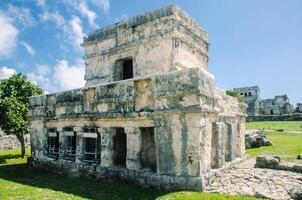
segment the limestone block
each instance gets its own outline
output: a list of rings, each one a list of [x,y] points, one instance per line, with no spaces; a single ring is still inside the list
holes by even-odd
[[[153,91],[151,79],[147,79],[143,80],[135,81],[135,86],[134,84],[135,90],[135,110],[138,111],[149,110],[153,110],[153,106],[154,102],[153,97]]]
[[[83,100],[84,104],[84,111],[89,112],[95,112],[95,107],[96,101],[95,96],[96,98],[95,88],[89,88],[91,89],[84,90],[84,102]]]
[[[47,115],[51,115],[49,116],[55,115],[55,108],[56,102],[55,95],[48,95],[47,98]]]

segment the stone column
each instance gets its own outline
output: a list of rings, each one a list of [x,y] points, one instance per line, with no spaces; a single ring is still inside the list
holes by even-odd
[[[235,159],[236,144],[237,136],[237,125],[233,123],[228,123],[227,126],[227,131],[226,150],[227,148],[226,155],[226,159],[227,161],[231,161]]]
[[[134,170],[140,170],[141,168],[140,158],[141,144],[141,132],[139,128],[133,127],[127,127],[125,128],[125,132],[127,135],[127,152],[126,163],[127,169]]]
[[[59,154],[58,158],[59,160],[63,160],[63,156],[65,152],[65,138],[63,134],[63,127],[57,127],[57,131],[59,132]]]
[[[76,132],[76,151],[75,162],[77,163],[81,163],[81,160],[83,156],[83,142],[82,131],[82,127],[75,127],[74,126],[73,131]]]
[[[226,125],[222,122],[218,122],[216,123],[217,131],[217,142],[218,140],[217,149],[217,158],[216,167],[219,168],[223,167],[225,164],[225,139],[226,139],[225,135],[227,131],[226,129]]]
[[[245,124],[244,119],[240,119],[242,120],[239,120],[237,135],[236,147],[235,156],[238,157],[243,157],[245,153]]]
[[[101,127],[103,128],[98,128],[101,138],[101,160],[100,165],[103,167],[110,167],[113,165],[114,155],[114,139],[115,131],[113,128],[109,128]]]

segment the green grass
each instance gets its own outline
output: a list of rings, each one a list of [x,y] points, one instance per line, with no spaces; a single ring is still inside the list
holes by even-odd
[[[99,180],[89,179],[85,177],[72,178],[65,175],[61,175],[36,169],[29,169],[26,165],[26,159],[19,158],[20,151],[16,150],[9,150],[5,151],[0,151],[0,200],[11,200],[20,199],[24,200],[57,199],[70,199],[74,200],[81,199],[116,200],[122,200],[127,199],[131,200],[142,199],[146,200],[150,199],[165,200],[192,200],[196,199],[200,200],[204,199],[223,200],[221,199],[236,200],[249,200],[258,199],[253,197],[233,196],[204,193],[200,192],[180,191],[166,191],[155,189],[145,188],[123,183],[106,183]],[[27,155],[29,155],[29,150],[27,150]]]
[[[250,157],[256,157],[259,155],[280,155],[281,159],[285,161],[291,162],[302,163],[302,161],[297,159],[297,155],[302,153],[302,131],[301,124],[302,126],[302,121],[274,121],[270,122],[252,122],[246,123],[246,128],[249,129],[263,128],[267,130],[280,130],[280,129],[284,130],[283,132],[273,131],[267,131],[267,138],[272,142],[273,146],[269,146],[251,149],[247,149],[246,152]]]
[[[282,129],[285,130],[298,131],[302,131],[302,121],[266,121],[262,122],[250,122],[246,123],[246,128],[249,129],[253,129],[262,128],[268,130],[278,130]]]
[[[268,132],[267,134],[267,138],[272,142],[273,146],[268,146],[257,148],[251,149],[247,149],[246,152],[250,157],[256,157],[259,155],[280,155],[281,159],[290,162],[302,163],[302,161],[301,160],[297,160],[297,155],[302,153],[302,133],[277,132],[273,131],[275,132]]]

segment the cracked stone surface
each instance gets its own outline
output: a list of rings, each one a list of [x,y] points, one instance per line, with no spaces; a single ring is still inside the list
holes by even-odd
[[[288,199],[302,199],[302,174],[292,172],[277,170],[266,169],[250,168],[225,168],[227,169],[213,170],[206,175],[205,191],[209,192],[213,192],[225,194],[240,195],[246,195],[266,198],[279,200]],[[248,162],[253,162],[253,160],[249,158]]]

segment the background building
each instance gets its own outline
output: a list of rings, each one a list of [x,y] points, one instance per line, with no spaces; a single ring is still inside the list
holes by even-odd
[[[291,114],[295,112],[295,107],[291,104],[287,95],[280,95],[276,96],[272,99],[261,99],[260,94],[260,90],[258,86],[250,86],[252,87],[234,88],[233,90],[237,91],[244,97],[244,101],[248,106],[247,112],[249,116],[268,115],[278,115]],[[298,106],[299,108],[299,103]]]

